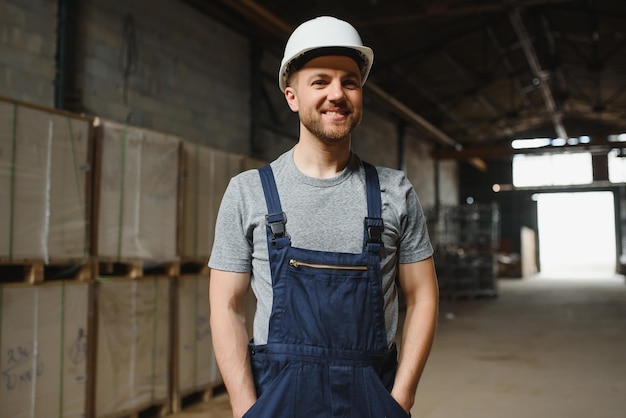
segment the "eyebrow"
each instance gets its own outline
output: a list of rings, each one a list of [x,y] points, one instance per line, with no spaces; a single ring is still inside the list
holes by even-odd
[[[309,81],[315,78],[329,78],[332,76],[328,73],[323,71],[317,71],[309,76],[307,79]],[[344,79],[355,78],[359,78],[360,74],[356,72],[350,71],[341,76],[342,81]]]

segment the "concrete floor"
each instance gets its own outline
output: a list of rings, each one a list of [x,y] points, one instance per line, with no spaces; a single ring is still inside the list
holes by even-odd
[[[589,418],[626,418],[626,284],[622,276],[609,277],[549,278],[507,279],[499,281],[499,298],[441,302],[439,328],[431,356],[420,385],[412,415],[421,418]],[[196,404],[169,418],[222,418],[231,417],[226,395],[221,395],[206,403]]]

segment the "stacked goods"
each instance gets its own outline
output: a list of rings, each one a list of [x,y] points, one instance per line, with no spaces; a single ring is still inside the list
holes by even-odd
[[[38,260],[46,263],[84,261],[89,255],[89,190],[91,159],[90,120],[77,116],[6,100],[0,100],[0,238],[0,258],[3,263],[8,263]]]
[[[220,383],[216,366],[213,360],[213,351],[211,341],[211,333],[209,325],[209,312],[208,299],[209,279],[205,276],[183,276],[177,282],[178,290],[178,313],[177,330],[178,334],[177,359],[177,365],[178,395],[183,395],[216,386]]]
[[[175,375],[176,387],[173,394],[173,412],[180,411],[180,398],[190,393],[207,392],[223,383],[213,352],[209,323],[210,311],[208,303],[209,295],[209,277],[200,275],[180,276],[177,282],[177,299],[178,309],[175,330],[177,343],[176,352],[176,371]],[[252,328],[256,306],[256,300],[251,289],[249,289],[245,303],[246,324],[248,335],[252,337]]]
[[[213,240],[213,230],[222,196],[232,176],[238,174],[242,168],[242,156],[228,153],[185,141],[183,145],[183,184],[182,189],[183,211],[181,230],[181,259],[206,262],[208,258]]]
[[[97,356],[96,365],[95,416],[99,417],[133,413],[139,410],[158,405],[167,411],[169,400],[168,391],[170,355],[170,322],[171,312],[170,307],[171,279],[167,277],[146,277],[137,279],[100,279],[98,285],[98,309]]]
[[[178,137],[123,124],[82,117],[0,98],[0,185],[0,244],[0,416],[23,418],[34,416],[83,417],[114,417],[145,414],[148,409],[161,408],[161,414],[177,408],[183,395],[210,391],[222,382],[213,353],[209,323],[207,263],[214,235],[214,227],[221,199],[233,175],[265,164],[260,161],[187,142]],[[254,313],[254,298],[251,292],[246,304],[246,319],[250,336]],[[195,271],[181,273],[182,260]],[[158,268],[168,265],[165,274]]]
[[[78,418],[86,416],[87,372],[88,304],[90,284],[82,282],[55,282],[35,286],[13,285],[0,287],[0,366],[2,377],[0,391],[1,416],[16,418],[45,417]]]
[[[123,260],[140,260],[150,262],[172,261],[178,258],[176,244],[178,196],[178,182],[181,138],[136,127],[105,121],[99,125],[98,133],[99,147],[97,166],[96,205],[97,216],[96,225],[97,246],[94,253],[98,259]]]
[[[177,305],[175,363],[174,386],[172,396],[172,408],[174,412],[179,410],[182,397],[190,393],[207,392],[223,382],[216,364],[212,349],[209,321],[208,291],[209,279],[205,268],[213,241],[213,230],[222,196],[231,178],[242,171],[263,166],[264,162],[238,155],[216,150],[195,143],[183,142],[182,187],[183,212],[181,228],[181,259],[188,261],[196,261],[200,268],[197,274],[183,274],[177,281]],[[255,305],[251,290],[246,303],[246,318],[249,334],[251,336]]]

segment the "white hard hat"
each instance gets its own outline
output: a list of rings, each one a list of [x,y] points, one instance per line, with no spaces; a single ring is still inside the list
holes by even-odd
[[[327,55],[346,55],[355,59],[361,68],[362,84],[366,81],[373,62],[373,52],[371,48],[364,46],[356,29],[349,23],[330,16],[321,16],[303,23],[294,30],[287,42],[279,73],[279,88],[284,92],[287,85],[288,74],[291,70],[300,68],[307,61],[318,56]]]

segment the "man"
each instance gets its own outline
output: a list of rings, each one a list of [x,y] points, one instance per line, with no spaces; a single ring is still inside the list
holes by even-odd
[[[261,170],[250,170],[233,178],[223,198],[216,226],[215,240],[209,264],[211,268],[210,292],[211,322],[214,349],[235,417],[377,417],[407,417],[413,404],[417,385],[432,345],[437,315],[438,295],[430,242],[418,198],[402,171],[370,166],[351,152],[351,134],[362,118],[362,88],[372,64],[373,54],[349,23],[330,17],[320,17],[299,25],[287,43],[278,82],[292,111],[299,113],[300,133],[298,145]],[[257,299],[253,341],[248,344],[243,303],[250,283]],[[393,343],[398,323],[396,276],[405,296],[407,307],[399,356]]]

